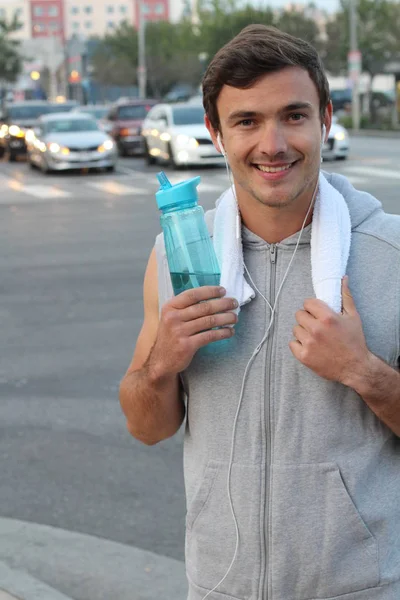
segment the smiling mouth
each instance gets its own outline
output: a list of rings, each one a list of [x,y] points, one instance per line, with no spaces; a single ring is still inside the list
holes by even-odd
[[[295,162],[281,166],[273,167],[269,167],[264,165],[258,164],[254,165],[257,169],[263,172],[268,173],[276,173],[288,170],[298,161],[295,161]]]

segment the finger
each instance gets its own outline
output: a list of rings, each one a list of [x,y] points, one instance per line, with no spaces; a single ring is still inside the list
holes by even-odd
[[[297,341],[302,345],[304,345],[310,338],[310,334],[302,327],[298,325],[293,328],[293,334],[295,338],[295,341]]]
[[[296,312],[295,317],[298,324],[311,333],[314,326],[316,322],[316,318],[308,312],[304,310],[300,310]]]
[[[342,278],[342,312],[351,315],[357,313],[356,307],[349,287],[348,282],[349,278],[346,276]]]
[[[181,320],[186,322],[223,312],[234,310],[238,305],[237,301],[232,298],[218,298],[220,299],[209,300],[190,306],[182,310],[180,314]]]
[[[210,343],[221,340],[231,338],[235,333],[234,328],[230,327],[223,327],[218,329],[213,329],[202,332],[195,335],[190,338],[194,342],[195,348],[199,348],[204,346]]]
[[[200,302],[214,298],[219,298],[226,294],[226,290],[219,286],[203,286],[184,291],[173,298],[170,302],[172,307],[179,309],[183,309]]]
[[[304,302],[304,309],[317,319],[321,319],[326,317],[329,315],[335,315],[334,311],[324,302],[320,300],[316,299],[306,299]]]
[[[237,324],[238,318],[236,314],[231,312],[222,313],[214,314],[191,321],[185,324],[184,330],[186,334],[190,336],[214,328]]]
[[[293,340],[289,342],[289,347],[293,355],[299,360],[300,360],[300,355],[302,348],[302,347],[301,343],[296,340]]]

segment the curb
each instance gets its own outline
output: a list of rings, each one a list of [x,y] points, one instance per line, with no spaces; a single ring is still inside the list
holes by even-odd
[[[0,561],[0,600],[74,600],[69,597],[52,588],[32,577],[26,573],[18,570],[14,570],[4,563]]]

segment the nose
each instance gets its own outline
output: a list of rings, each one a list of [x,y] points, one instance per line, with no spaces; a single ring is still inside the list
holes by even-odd
[[[271,159],[279,155],[286,154],[288,147],[285,135],[284,128],[279,124],[271,122],[265,125],[260,134],[260,139],[258,145],[258,150],[263,154],[267,156]]]

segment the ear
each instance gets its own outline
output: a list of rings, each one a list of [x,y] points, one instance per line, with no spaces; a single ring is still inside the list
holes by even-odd
[[[219,132],[213,128],[209,119],[207,115],[205,115],[204,119],[205,125],[210,134],[213,143],[216,149],[222,154],[221,150],[218,143],[217,137]]]
[[[332,121],[333,109],[332,102],[329,102],[329,103],[326,108],[325,112],[324,123],[326,127],[325,139],[322,141],[327,141],[328,137],[331,127]]]

